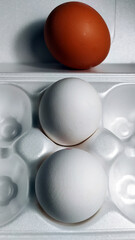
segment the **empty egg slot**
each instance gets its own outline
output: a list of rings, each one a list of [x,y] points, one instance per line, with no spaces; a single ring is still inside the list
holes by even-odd
[[[134,222],[135,222],[135,210],[134,212],[135,204],[135,164],[134,155],[133,157],[128,155],[123,152],[116,160],[113,164],[110,170],[109,179],[109,185],[111,197],[113,201],[122,214],[123,214],[129,219]]]
[[[0,210],[0,226],[2,226],[6,224],[12,220],[19,215],[26,205],[28,201],[29,197],[29,172],[27,166],[23,160],[15,153],[10,149],[6,148],[0,148],[1,155],[6,157],[5,158],[1,157],[0,158]]]
[[[5,206],[9,204],[11,200],[17,196],[18,189],[17,184],[13,182],[11,178],[7,176],[0,176],[0,206]]]
[[[22,127],[20,123],[13,117],[6,117],[6,118],[1,120],[0,123],[0,137],[2,141],[4,141],[8,142],[12,141],[20,135],[22,131]]]
[[[5,145],[9,145],[15,140],[22,134],[26,131],[30,129],[32,124],[31,103],[29,98],[24,91],[20,88],[14,85],[8,84],[0,84],[0,143],[2,146]]]
[[[3,148],[5,147],[1,148],[0,149],[0,159],[3,158],[1,159],[8,158],[11,152],[12,151],[8,148]]]
[[[135,130],[135,85],[133,84],[118,84],[110,89],[107,93],[104,99],[103,104],[103,126],[108,129],[112,132],[119,138],[124,141],[128,139],[134,134]]]

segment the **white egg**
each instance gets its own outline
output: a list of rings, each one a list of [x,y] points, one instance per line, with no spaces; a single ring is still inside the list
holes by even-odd
[[[46,135],[52,140],[58,144],[68,146],[75,145],[83,141],[93,134],[99,126],[101,115],[101,102],[97,92],[89,83],[77,78],[66,78],[56,82],[49,87],[45,92],[41,100],[39,108],[39,117],[41,125]]]
[[[106,192],[106,176],[104,171],[102,167],[98,161],[93,156],[86,152],[78,149],[65,149],[56,152],[50,156],[47,160],[44,161],[39,170],[36,177],[36,192],[37,198],[41,206],[46,213],[53,218],[59,221],[67,223],[75,223],[83,221],[89,218],[95,214],[101,207],[104,201],[105,196]]]

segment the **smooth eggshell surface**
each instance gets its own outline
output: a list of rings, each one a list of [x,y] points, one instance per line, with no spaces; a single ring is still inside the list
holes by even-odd
[[[97,92],[89,83],[77,78],[66,78],[56,82],[49,87],[45,92],[41,100],[39,108],[39,117],[41,125],[46,135],[52,140],[58,144],[62,145],[69,146],[75,145],[83,141],[93,134],[99,126],[101,115],[101,102]]]
[[[47,160],[44,161],[39,170],[36,177],[36,192],[37,198],[41,206],[48,215],[57,220],[67,223],[75,223],[83,221],[89,218],[95,214],[101,207],[103,203],[105,197],[106,189],[106,178],[105,173],[102,167],[97,160],[93,156],[86,152],[78,149],[65,149],[56,152],[50,156]]]
[[[109,51],[110,47],[110,34],[107,26],[105,22],[98,12],[88,5],[80,2],[68,2],[58,6],[51,12],[46,21],[44,32],[45,39],[47,47],[55,58],[61,63],[71,68],[78,69],[87,69],[91,67],[95,66],[101,63],[106,57]]]

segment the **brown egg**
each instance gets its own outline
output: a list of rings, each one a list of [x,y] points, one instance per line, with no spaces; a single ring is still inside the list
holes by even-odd
[[[45,41],[49,50],[56,59],[61,63],[71,68],[78,69],[87,69],[95,66],[101,63],[106,57],[109,51],[110,47],[110,36],[108,28],[105,22],[101,16],[98,12],[88,5],[80,2],[69,2],[62,4],[57,7],[52,11],[48,17],[46,22],[44,31]]]

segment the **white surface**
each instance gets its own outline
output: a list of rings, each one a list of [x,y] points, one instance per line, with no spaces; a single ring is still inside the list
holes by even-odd
[[[101,128],[97,130],[88,140],[81,144],[76,146],[78,148],[80,148],[90,153],[96,154],[96,155],[102,159],[102,161],[106,161],[105,160],[109,163],[114,160],[119,153],[123,150],[123,147],[119,139],[113,134],[108,130],[103,128],[103,129]],[[110,143],[111,141],[111,145]]]
[[[135,63],[135,50],[134,46],[135,38],[135,1],[133,0],[117,0],[116,9],[116,21],[115,34],[115,38],[111,48],[110,54],[108,56],[106,60],[109,63]]]
[[[32,164],[36,163],[44,159],[45,159],[45,157],[54,152],[57,148],[57,146],[43,134],[40,130],[32,128],[30,131],[29,131],[18,140],[15,146],[15,151],[17,151],[20,156],[28,162],[26,163]]]
[[[135,74],[135,64],[102,64],[96,67],[89,70],[82,71],[72,70],[72,71],[66,68],[65,68],[58,64],[34,64],[30,66],[26,64],[8,64],[4,63],[6,64],[0,64],[0,81],[4,83],[8,81],[21,81],[28,82],[39,82],[40,80],[48,82],[51,82],[59,80],[62,78],[67,77],[75,77],[82,78],[85,80],[90,80],[96,82],[129,82],[134,82]]]

